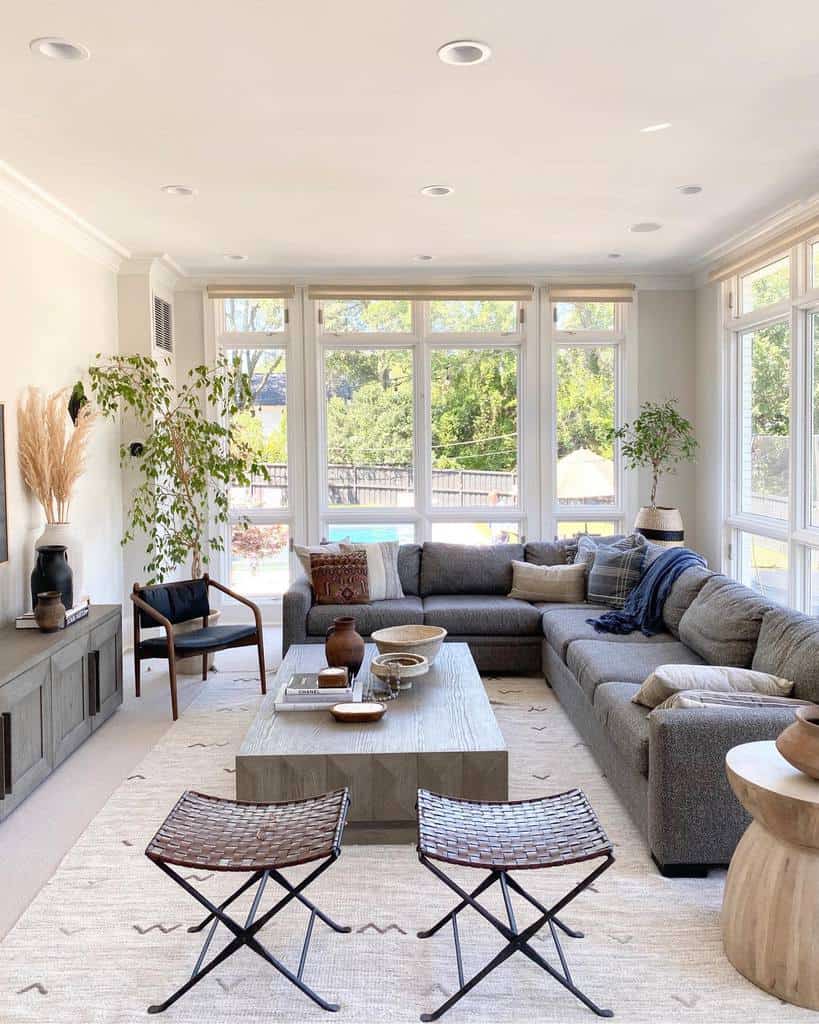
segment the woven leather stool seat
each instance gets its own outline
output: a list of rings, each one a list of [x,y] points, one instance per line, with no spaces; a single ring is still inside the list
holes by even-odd
[[[339,854],[349,795],[346,790],[338,790],[315,798],[285,803],[244,803],[189,791],[183,794],[147,847],[145,855],[155,862],[216,871],[266,871],[305,863]]]
[[[419,852],[430,858],[454,864],[499,870],[534,869],[579,862],[611,853],[612,846],[584,794],[580,790],[574,789],[564,793],[525,801],[498,803],[471,801],[448,797],[421,790],[418,795]]]

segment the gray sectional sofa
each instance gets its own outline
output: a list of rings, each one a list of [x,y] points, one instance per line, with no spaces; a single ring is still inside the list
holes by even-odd
[[[630,700],[640,685],[657,666],[670,663],[738,665],[775,673],[795,681],[794,696],[819,702],[819,621],[779,607],[731,579],[700,568],[688,569],[675,583],[663,609],[666,631],[656,636],[598,634],[586,620],[606,610],[595,605],[532,604],[506,597],[512,582],[512,559],[552,565],[573,560],[572,541],[477,547],[444,544],[402,545],[398,564],[405,598],[357,606],[316,606],[307,580],[297,581],[285,595],[283,605],[283,650],[295,643],[322,643],[334,616],[353,613],[362,636],[387,625],[428,622],[448,629],[448,640],[468,642],[479,670],[486,673],[542,673],[646,838],[651,854],[664,874],[699,874],[710,866],[726,864],[749,820],[728,786],[724,769],[724,754],[737,743],[774,738],[794,718],[792,709],[712,707],[649,711]]]

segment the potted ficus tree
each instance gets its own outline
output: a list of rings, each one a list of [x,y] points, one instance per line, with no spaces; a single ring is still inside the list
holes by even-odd
[[[650,504],[641,507],[635,522],[635,531],[643,535],[649,540],[664,546],[682,546],[684,542],[684,527],[679,509],[656,505],[657,491],[662,476],[675,472],[679,462],[694,460],[698,443],[694,435],[692,424],[678,412],[677,400],[672,398],[661,403],[647,402],[642,404],[638,417],[632,422],[611,433],[611,437],[619,441],[625,465],[629,469],[648,468],[651,473]]]
[[[104,417],[122,417],[137,436],[120,447],[122,468],[136,470],[138,481],[131,493],[122,545],[145,537],[146,553],[144,568],[147,584],[166,581],[182,566],[195,578],[201,577],[212,552],[224,550],[224,527],[229,517],[229,494],[231,486],[250,486],[254,480],[269,480],[268,469],[255,450],[245,442],[235,414],[254,410],[250,377],[242,371],[238,360],[219,359],[213,366],[200,365],[190,370],[183,384],[176,385],[168,369],[153,358],[137,355],[101,356],[89,370],[90,388],[97,408]]]

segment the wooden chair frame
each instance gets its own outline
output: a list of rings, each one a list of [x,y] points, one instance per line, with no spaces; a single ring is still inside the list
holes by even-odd
[[[140,595],[147,587],[134,582],[131,598],[134,608],[133,623],[135,696],[141,697],[141,661],[155,659],[166,660],[152,652],[144,654],[140,651],[141,639],[140,611],[144,613],[165,629],[168,652],[166,656],[169,666],[172,715],[174,721],[178,720],[178,707],[176,665],[177,658],[174,639],[174,624],[145,601]],[[207,661],[209,656],[218,651],[249,646],[257,646],[262,694],[266,694],[266,675],[262,621],[259,607],[252,601],[204,574],[202,578],[207,588],[214,588],[253,610],[255,622],[255,632],[247,637],[224,644],[215,644],[202,650],[202,681],[207,679]],[[194,581],[184,580],[160,585],[170,589],[186,585]],[[204,615],[202,619],[202,628],[207,628],[208,616]],[[199,656],[199,652],[192,655],[185,655],[184,658]]]

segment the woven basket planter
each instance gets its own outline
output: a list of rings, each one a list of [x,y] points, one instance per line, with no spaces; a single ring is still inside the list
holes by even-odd
[[[684,547],[684,532],[682,518],[678,508],[648,507],[642,507],[637,515],[634,526],[635,532],[640,533],[653,543],[663,547]]]

